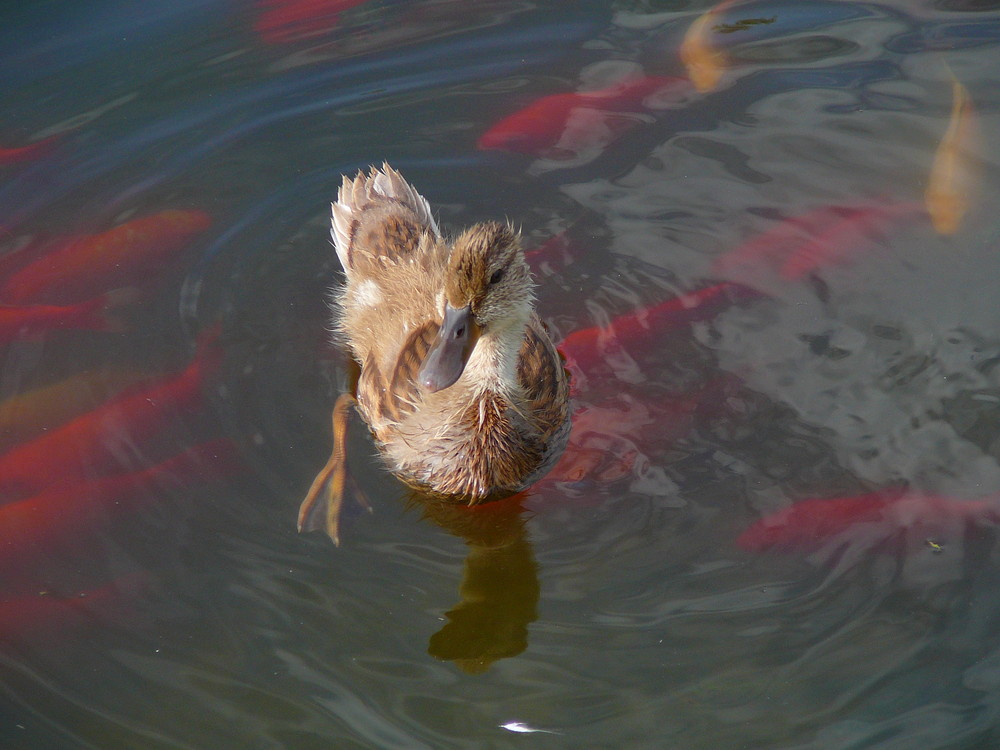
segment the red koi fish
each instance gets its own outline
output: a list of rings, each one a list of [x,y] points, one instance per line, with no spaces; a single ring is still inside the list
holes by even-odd
[[[118,514],[148,502],[158,486],[173,484],[183,485],[212,480],[236,472],[238,464],[233,445],[227,440],[217,440],[197,446],[144,470],[83,482],[71,479],[53,485],[41,493],[30,498],[0,505],[0,559],[22,559],[35,553],[47,554],[70,543],[81,542],[81,536],[103,525],[109,511]]]
[[[675,101],[691,87],[687,79],[655,76],[643,76],[599,91],[557,94],[544,97],[496,123],[477,140],[477,147],[484,150],[491,149],[523,153],[532,156],[549,156],[555,158],[572,158],[587,150],[604,148],[643,120],[640,115],[665,106],[658,102],[663,96]]]
[[[138,574],[69,596],[60,595],[47,591],[3,597],[0,601],[0,638],[16,638],[45,639],[57,632],[61,633],[74,628],[90,625],[135,624],[137,614],[129,604],[129,597],[143,588],[143,576]]]
[[[639,446],[656,445],[657,450],[664,450],[691,434],[699,414],[705,416],[722,408],[739,381],[735,376],[727,374],[703,383],[696,389],[674,394],[659,394],[652,400],[645,389],[634,394],[618,383],[619,393],[596,404],[584,403],[572,414],[572,426],[568,444],[563,454],[551,470],[534,485],[534,489],[542,489],[554,482],[581,482],[607,484],[628,477],[639,479],[650,470],[651,462]]]
[[[0,304],[18,305],[51,302],[63,303],[78,302],[110,289],[138,285],[162,274],[172,256],[185,249],[191,239],[210,225],[211,219],[205,212],[194,210],[166,210],[159,213],[131,220],[103,233],[72,240],[12,273],[0,286]]]
[[[122,332],[125,327],[115,314],[118,309],[135,301],[137,297],[135,290],[125,289],[109,293],[85,302],[65,306],[53,305],[34,305],[16,306],[0,305],[0,342],[6,343],[17,339],[34,338],[55,330],[69,329],[108,332]]]
[[[0,165],[4,165],[20,163],[36,159],[51,150],[58,138],[57,134],[47,138],[19,147],[0,147]]]
[[[742,279],[763,267],[777,272],[785,280],[797,280],[820,268],[847,262],[863,248],[869,235],[885,228],[890,223],[921,214],[924,208],[916,202],[826,206],[787,220],[716,259],[711,267],[716,275],[737,275]]]
[[[624,396],[599,405],[581,407],[573,413],[569,444],[557,463],[540,483],[591,481],[607,484],[632,475],[634,464],[646,458],[635,445],[643,429],[654,422],[654,418],[645,404],[630,396]]]
[[[879,491],[860,495],[839,498],[802,500],[751,525],[736,540],[737,546],[748,551],[760,552],[772,548],[805,551],[817,548],[826,542],[854,528],[860,529],[864,525],[882,524],[893,530],[918,526],[923,533],[933,534],[960,522],[980,520],[994,522],[1000,521],[1000,505],[996,499],[978,500],[965,500],[892,491]]]
[[[363,3],[368,0],[260,0],[257,4],[259,14],[254,23],[254,30],[266,44],[283,44],[322,35],[330,32],[340,24],[340,13]]]
[[[651,335],[688,323],[709,319],[725,307],[743,300],[761,296],[760,292],[737,283],[721,282],[664,301],[647,308],[619,316],[605,326],[598,326],[574,331],[567,336],[558,347],[566,356],[568,365],[584,373],[603,359],[605,352],[614,346],[626,346],[649,339]]]
[[[141,381],[151,379],[152,375],[136,370],[104,368],[99,370],[82,373],[14,395],[0,403],[0,449],[5,449],[17,443],[34,438],[41,433],[92,409],[126,387],[135,386]]]
[[[121,455],[132,452],[131,446],[163,430],[178,413],[199,408],[203,405],[202,382],[218,368],[221,358],[217,343],[218,327],[214,326],[202,333],[195,358],[186,369],[120,395],[29,442],[16,447],[0,457],[0,494],[10,500],[35,494],[62,480],[111,474],[122,469]]]

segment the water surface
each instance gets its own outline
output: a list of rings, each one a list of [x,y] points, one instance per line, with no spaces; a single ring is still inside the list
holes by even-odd
[[[758,19],[727,35],[725,73],[711,92],[686,91],[624,115],[612,134],[570,151],[482,151],[475,143],[496,122],[546,95],[599,89],[630,76],[686,76],[677,48],[707,2],[335,2],[294,22],[294,3],[176,0],[147,7],[107,0],[83,5],[57,1],[4,11],[0,35],[0,148],[45,145],[0,164],[1,272],[77,238],[170,210],[202,212],[210,221],[128,283],[144,293],[122,311],[123,332],[52,330],[2,343],[0,397],[5,404],[76,377],[67,390],[37,399],[2,426],[5,452],[154,379],[177,374],[209,349],[222,356],[179,405],[141,428],[122,413],[101,423],[105,464],[91,459],[94,447],[37,459],[30,491],[5,487],[5,504],[38,495],[30,534],[9,524],[0,557],[0,745],[29,748],[595,747],[976,748],[1000,744],[1000,571],[996,523],[986,516],[850,524],[803,549],[748,551],[735,543],[745,528],[795,502],[896,487],[962,501],[1000,495],[1000,317],[996,141],[1000,7],[990,2],[743,2],[723,13],[725,23]],[[477,220],[509,217],[531,248],[565,231],[559,251],[538,261],[539,311],[558,336],[723,280],[749,284],[756,292],[612,350],[577,381],[576,468],[481,512],[420,503],[383,470],[361,422],[348,435],[352,478],[374,512],[348,502],[341,546],[294,531],[298,503],[329,452],[329,409],[349,380],[344,356],[328,343],[327,291],[339,272],[328,238],[328,207],[342,176],[386,159],[416,185],[450,231]],[[935,152],[950,122],[953,80],[961,80],[974,104],[977,138],[963,145],[978,174],[959,232],[942,237],[921,210],[856,236],[844,261],[819,264],[799,279],[783,278],[765,263],[725,275],[717,259],[789,218],[829,205],[921,204]],[[93,482],[153,468],[186,450],[220,439],[226,447],[183,469],[152,470],[118,499],[94,502]],[[51,487],[62,482],[64,506],[52,505]],[[552,733],[519,734],[510,721]]]

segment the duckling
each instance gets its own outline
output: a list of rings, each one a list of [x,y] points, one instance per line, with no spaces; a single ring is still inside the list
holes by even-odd
[[[562,453],[570,434],[569,383],[560,355],[535,311],[534,284],[516,231],[498,222],[478,223],[450,242],[442,236],[427,201],[398,172],[385,164],[351,179],[345,176],[332,210],[332,239],[346,279],[333,293],[333,329],[360,367],[355,396],[342,395],[333,411],[334,448],[329,461],[316,478],[299,511],[299,531],[323,528],[338,543],[338,521],[344,486],[346,456],[342,445],[351,403],[355,403],[390,471],[406,484],[432,496],[472,505],[517,493],[541,477]]]

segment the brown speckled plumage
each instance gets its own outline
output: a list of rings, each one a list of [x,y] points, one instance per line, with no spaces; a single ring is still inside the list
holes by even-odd
[[[562,361],[534,310],[533,283],[516,233],[506,225],[491,222],[475,225],[450,242],[442,238],[426,201],[395,171],[387,165],[351,179],[345,178],[333,210],[332,236],[347,279],[334,295],[336,330],[362,368],[357,389],[358,409],[372,431],[390,469],[406,483],[429,492],[474,504],[516,492],[537,479],[561,453],[569,433],[569,389]],[[452,335],[466,337],[456,381],[440,388],[422,374],[435,370],[427,355],[453,332],[443,320],[447,308],[467,315]],[[453,361],[464,339],[450,346]]]

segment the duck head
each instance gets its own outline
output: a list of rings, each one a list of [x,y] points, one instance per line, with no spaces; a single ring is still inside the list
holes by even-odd
[[[456,239],[449,256],[443,291],[440,296],[442,322],[436,338],[428,351],[418,375],[420,384],[431,393],[453,385],[462,374],[472,353],[481,339],[488,336],[501,339],[507,334],[518,338],[531,315],[534,299],[532,278],[521,248],[519,235],[508,226],[495,222],[488,222],[472,226]]]

